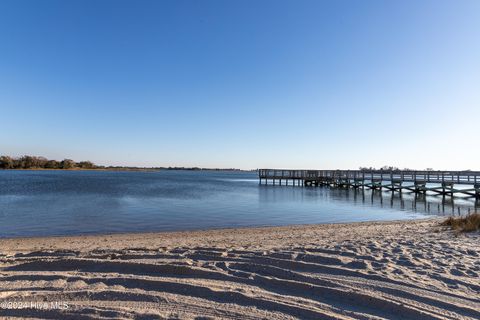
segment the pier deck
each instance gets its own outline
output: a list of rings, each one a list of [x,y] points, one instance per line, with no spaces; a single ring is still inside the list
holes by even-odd
[[[419,193],[425,193],[428,191],[443,195],[448,195],[461,194],[473,197],[480,198],[480,171],[416,171],[396,170],[392,171],[378,170],[298,170],[276,169],[258,169],[259,183],[278,185],[286,184],[284,185],[310,186],[331,185],[329,186],[359,188],[382,189],[384,188],[393,191],[398,191],[407,190]]]

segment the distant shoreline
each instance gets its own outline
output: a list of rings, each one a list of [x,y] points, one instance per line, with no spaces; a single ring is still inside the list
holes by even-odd
[[[14,168],[10,169],[0,168],[0,171],[212,171],[227,172],[225,171],[232,172],[255,172],[256,170],[229,169],[219,169],[201,168],[197,169],[185,168],[162,168],[164,167],[156,168],[122,168],[124,167],[116,168],[117,167],[111,168],[108,167],[104,168],[94,168],[90,169],[86,168],[72,168],[68,169],[58,168],[59,169],[53,168]]]
[[[255,170],[244,170],[233,168],[217,168],[187,167],[182,166],[176,167],[169,166],[165,167],[161,166],[157,167],[143,167],[129,166],[97,165],[90,161],[80,161],[78,162],[71,159],[56,160],[50,159],[40,156],[25,155],[20,157],[14,157],[6,155],[0,155],[0,169],[9,170],[82,170],[125,171],[148,171],[171,170],[200,171],[257,171]]]
[[[132,168],[97,168],[93,169],[81,168],[75,168],[67,169],[57,168],[59,169],[51,168],[21,168],[9,169],[5,169],[1,168],[0,171],[2,170],[7,171],[159,171],[162,169]]]

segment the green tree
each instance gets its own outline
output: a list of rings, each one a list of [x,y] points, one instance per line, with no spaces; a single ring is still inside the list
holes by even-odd
[[[60,167],[60,163],[58,161],[54,160],[48,160],[45,164],[44,168],[49,169],[58,169]]]
[[[7,156],[1,156],[0,159],[0,168],[6,169],[10,169],[14,168],[14,161],[11,157]]]
[[[76,165],[76,164],[73,160],[69,159],[64,159],[61,163],[61,168],[64,169],[71,169],[75,167]]]
[[[88,161],[82,161],[77,164],[78,166],[79,167],[85,169],[91,169],[95,168],[95,166],[92,162]]]

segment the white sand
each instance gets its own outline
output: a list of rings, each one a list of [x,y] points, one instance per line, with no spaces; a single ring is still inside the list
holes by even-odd
[[[456,236],[438,227],[439,220],[367,223],[222,230],[194,232],[133,234],[97,236],[17,239],[0,240],[0,303],[10,302],[35,303],[36,308],[0,309],[0,317],[100,319],[107,318],[128,318],[145,319],[166,318],[199,319],[221,318],[236,319],[398,319],[480,319],[480,237],[478,233]],[[69,308],[39,309],[38,301],[66,303]]]

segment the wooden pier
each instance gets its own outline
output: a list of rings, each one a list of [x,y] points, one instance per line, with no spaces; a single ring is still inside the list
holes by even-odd
[[[302,186],[330,186],[351,188],[385,189],[395,192],[400,192],[406,190],[417,193],[425,193],[428,191],[436,194],[453,196],[456,194],[462,194],[471,197],[480,198],[480,171],[415,171],[397,170],[393,171],[377,170],[363,171],[365,170],[297,170],[275,169],[259,169],[258,172],[260,184],[264,184]]]

